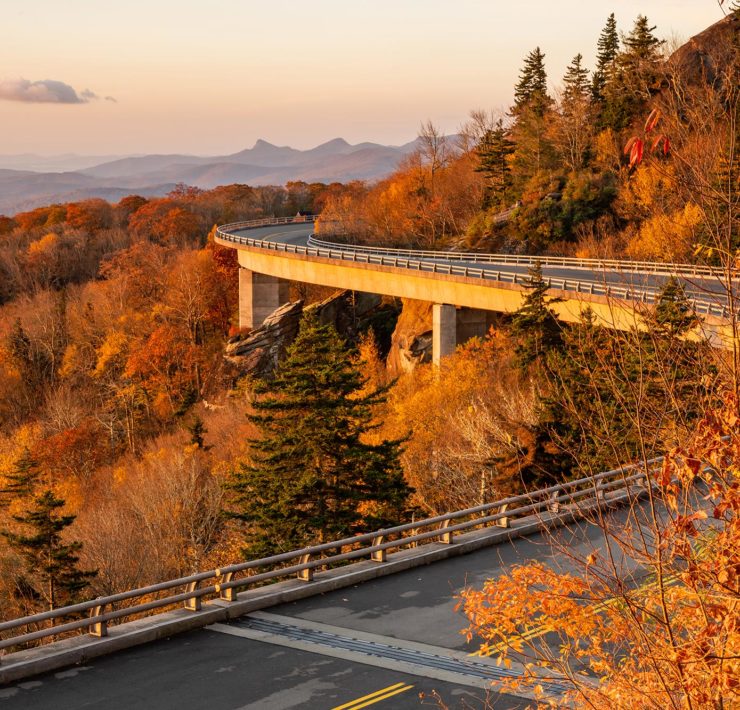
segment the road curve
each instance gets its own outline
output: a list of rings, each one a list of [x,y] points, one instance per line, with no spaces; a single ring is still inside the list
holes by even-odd
[[[672,274],[680,280],[699,314],[723,317],[727,315],[727,291],[719,273],[708,268],[688,265],[572,259],[568,258],[390,249],[334,243],[318,239],[313,234],[313,223],[298,219],[287,218],[225,225],[218,229],[217,241],[224,246],[279,253],[290,259],[292,254],[301,257],[328,259],[344,266],[350,263],[370,268],[387,267],[425,274],[437,274],[476,280],[488,286],[510,284],[519,287],[526,282],[528,269],[536,261],[540,262],[543,273],[553,288],[566,296],[583,300],[584,295],[606,297],[641,303],[653,303],[662,285]]]

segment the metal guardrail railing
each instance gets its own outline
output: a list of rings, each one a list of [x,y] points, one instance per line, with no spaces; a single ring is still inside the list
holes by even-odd
[[[544,266],[558,266],[572,268],[633,273],[664,274],[682,276],[705,276],[718,278],[724,276],[720,270],[708,266],[685,264],[622,260],[586,259],[567,257],[465,252],[421,250],[408,250],[337,243],[317,239],[311,235],[307,245],[328,249],[343,249],[388,255],[405,256],[415,256],[419,258],[430,258],[449,261],[463,261],[477,263],[509,264],[530,266],[537,262]]]
[[[551,514],[569,513],[577,515],[629,492],[637,497],[646,491],[650,475],[663,459],[659,457],[638,465],[633,465],[470,508],[264,558],[252,560],[183,577],[0,623],[0,651],[76,631],[84,631],[95,636],[106,636],[109,623],[122,618],[144,614],[155,615],[180,605],[193,612],[199,612],[204,599],[217,598],[225,602],[237,602],[237,591],[259,584],[274,582],[295,576],[306,582],[312,581],[317,570],[349,561],[365,559],[381,564],[387,562],[389,551],[433,543],[452,544],[456,534],[491,525],[509,528],[513,521]]]
[[[536,261],[548,266],[565,266],[587,268],[625,271],[623,264],[649,264],[657,268],[667,267],[665,271],[654,273],[669,273],[681,276],[716,273],[700,271],[710,267],[670,264],[652,264],[648,262],[634,262],[583,260],[555,257],[543,257],[388,249],[362,246],[342,245],[310,238],[307,246],[254,238],[234,233],[249,229],[274,225],[316,221],[317,216],[260,220],[222,225],[216,232],[221,241],[274,251],[320,257],[365,264],[396,267],[421,272],[441,274],[526,286],[528,282],[528,276],[500,269],[480,268],[446,262],[460,261],[490,264],[512,264],[532,266]],[[647,304],[655,303],[659,289],[639,288],[629,285],[611,285],[595,279],[573,279],[547,277],[549,287],[578,294],[596,295]],[[729,313],[727,306],[712,299],[690,298],[698,314],[727,317]],[[695,269],[696,272],[672,271],[668,268]]]

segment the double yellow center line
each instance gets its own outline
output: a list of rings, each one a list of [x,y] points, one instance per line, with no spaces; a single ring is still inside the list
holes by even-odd
[[[387,687],[356,699],[352,701],[335,707],[331,710],[358,710],[399,694],[413,688],[413,685],[406,684],[401,682]]]

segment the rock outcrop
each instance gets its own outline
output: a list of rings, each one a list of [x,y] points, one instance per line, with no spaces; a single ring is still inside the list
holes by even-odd
[[[736,79],[737,75],[727,74],[728,70],[737,62],[740,45],[740,15],[734,12],[693,37],[673,53],[668,62],[669,72],[685,83],[696,85],[706,83],[717,86]]]
[[[224,356],[226,361],[235,368],[238,377],[247,374],[260,379],[270,378],[286,350],[296,337],[304,307],[302,300],[282,305],[267,317],[262,325],[248,333],[235,336],[227,342]],[[306,307],[305,312],[315,312],[322,323],[332,324],[344,338],[352,339],[366,327],[368,317],[381,306],[381,297],[375,294],[349,291],[342,291],[322,301]]]
[[[258,378],[269,377],[274,371],[288,346],[297,335],[300,319],[303,312],[303,301],[297,301],[280,306],[257,328],[246,334],[233,337],[227,343],[224,356],[226,361],[233,366],[240,375],[249,374]]]
[[[402,299],[403,307],[391,339],[391,345],[386,362],[389,373],[394,377],[406,372],[410,372],[420,363],[431,362],[432,356],[432,303],[408,299]]]

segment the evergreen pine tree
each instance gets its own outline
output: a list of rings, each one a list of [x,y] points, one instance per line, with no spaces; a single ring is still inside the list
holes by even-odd
[[[589,71],[582,66],[583,55],[579,53],[573,59],[571,63],[567,68],[563,80],[564,89],[563,94],[564,105],[567,112],[569,105],[575,103],[581,103],[587,99],[589,90],[589,83],[588,79]]]
[[[639,15],[630,33],[622,38],[624,49],[617,56],[614,62],[613,69],[603,89],[603,103],[600,115],[600,125],[619,131],[627,127],[638,117],[642,118],[651,94],[658,89],[658,65],[660,57],[659,48],[664,43],[653,34],[654,26],[651,27],[646,16]]]
[[[612,72],[614,62],[619,51],[619,39],[615,14],[611,13],[597,42],[597,50],[596,69],[593,74],[591,87],[592,99],[596,104],[604,100],[603,92]]]
[[[211,446],[205,446],[204,435],[208,432],[202,420],[199,416],[195,416],[192,423],[186,427],[191,436],[190,440],[190,444],[195,446],[205,451],[209,450]]]
[[[12,499],[30,497],[41,475],[39,464],[32,456],[26,447],[20,457],[15,461],[11,470],[4,473],[5,482],[4,486],[0,491],[0,500],[6,507]]]
[[[484,210],[503,203],[507,192],[511,186],[511,169],[509,163],[509,157],[514,151],[515,147],[513,142],[509,139],[507,130],[503,126],[503,122],[500,118],[493,129],[486,131],[475,151],[480,161],[475,171],[483,173],[486,181],[482,206]]]
[[[65,503],[49,489],[40,494],[33,496],[26,511],[12,516],[13,520],[27,530],[26,534],[5,530],[1,533],[11,548],[16,551],[25,563],[26,574],[22,580],[18,580],[18,587],[33,590],[38,601],[42,601],[51,609],[78,602],[79,595],[88,585],[97,572],[79,570],[79,553],[82,547],[80,542],[63,543],[62,532],[73,523],[76,516],[59,514]]]
[[[550,287],[543,277],[541,265],[538,260],[529,270],[529,276],[525,287],[527,291],[521,306],[514,315],[512,324],[514,333],[519,339],[516,352],[520,366],[525,367],[537,361],[542,361],[549,352],[559,349],[562,345],[562,329],[549,305],[560,300],[546,297]]]
[[[658,57],[658,49],[664,42],[656,37],[652,32],[656,29],[656,25],[651,27],[647,17],[639,14],[629,34],[622,39],[625,47],[625,54],[631,61],[640,62],[654,62]]]
[[[258,556],[292,549],[398,523],[404,515],[410,490],[404,481],[400,461],[400,441],[387,441],[377,444],[365,443],[364,437],[372,428],[372,406],[382,401],[382,391],[360,394],[365,382],[349,351],[332,326],[322,325],[314,314],[304,316],[297,338],[289,348],[274,380],[259,387],[251,421],[259,427],[263,437],[251,441],[252,461],[243,464],[234,472],[230,485],[234,493],[234,516],[251,524],[250,544],[245,553]]]
[[[672,338],[681,337],[698,324],[699,320],[690,301],[686,295],[684,286],[672,275],[662,286],[657,299],[651,324],[661,333]]]
[[[526,109],[531,110],[541,118],[552,103],[547,91],[547,76],[544,63],[545,56],[538,46],[527,55],[518,81],[515,87],[515,103],[511,113],[516,116],[520,114]]]

